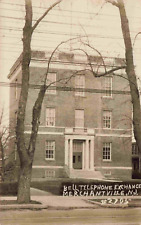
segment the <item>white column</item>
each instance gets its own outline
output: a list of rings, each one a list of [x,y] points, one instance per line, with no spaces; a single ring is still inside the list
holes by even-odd
[[[72,169],[73,168],[73,164],[72,161],[73,163],[72,157],[73,159],[73,141],[74,140],[70,139],[70,147],[69,151],[70,149],[69,156],[69,168]]]
[[[84,171],[85,167],[85,142],[83,142],[82,156],[82,168]]]
[[[65,165],[68,165],[68,157],[69,159],[68,154],[68,149],[69,151],[68,146],[69,148],[68,144],[68,140],[69,139],[65,138]]]
[[[86,144],[85,153],[85,166],[86,164],[85,169],[88,170],[89,168],[89,140],[86,140]]]
[[[91,139],[90,144],[90,170],[94,170],[94,141],[95,140]]]

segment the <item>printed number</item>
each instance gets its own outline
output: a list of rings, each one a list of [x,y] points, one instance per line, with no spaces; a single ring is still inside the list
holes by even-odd
[[[107,200],[101,200],[102,205],[103,204],[106,204],[107,202]]]
[[[122,204],[124,203],[124,199],[121,199],[119,200],[121,205]]]
[[[118,199],[114,199],[114,204],[118,203]]]
[[[118,199],[114,198],[116,199],[109,198],[107,199],[105,199],[101,200],[102,205],[103,204],[107,204],[105,203],[110,204],[128,204],[130,200],[131,202],[131,199],[126,199],[120,198],[122,199]]]
[[[108,198],[110,199],[107,199],[109,204],[112,204],[112,199]]]

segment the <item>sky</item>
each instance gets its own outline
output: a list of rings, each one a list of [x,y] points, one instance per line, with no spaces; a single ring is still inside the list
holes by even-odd
[[[103,56],[120,57],[124,57],[125,51],[123,39],[121,30],[119,12],[117,8],[109,3],[107,3],[103,0],[62,0],[62,3],[51,11],[40,24],[33,35],[32,42],[32,49],[36,50],[51,51],[58,44],[62,41],[74,37],[87,36],[92,46],[96,48],[101,52]],[[0,0],[0,82],[9,82],[7,76],[11,67],[22,51],[22,29],[24,25],[25,10],[24,7],[24,0]],[[137,33],[141,31],[141,0],[125,0],[125,3],[131,32],[132,42],[134,42],[134,39]],[[33,8],[33,24],[45,11],[47,7],[56,0],[32,0]],[[141,35],[139,35],[136,40],[134,46],[134,58],[136,67],[136,71],[140,80],[141,62]],[[8,88],[0,85],[1,103],[1,107],[4,107],[5,113],[5,122],[7,120],[9,104],[8,100],[9,95]],[[72,42],[62,47],[69,52],[73,47],[75,43]],[[78,45],[80,48],[80,43]]]

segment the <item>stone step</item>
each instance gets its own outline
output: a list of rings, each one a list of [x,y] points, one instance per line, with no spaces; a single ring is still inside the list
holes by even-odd
[[[72,169],[70,172],[70,177],[73,178],[80,178],[95,179],[104,179],[104,177],[101,173],[100,171],[90,171],[80,170]]]

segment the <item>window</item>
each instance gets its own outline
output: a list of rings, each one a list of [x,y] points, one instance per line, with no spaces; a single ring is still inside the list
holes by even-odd
[[[56,73],[49,73],[47,76],[47,85],[50,85],[46,92],[49,94],[56,94]]]
[[[75,88],[80,88],[83,90],[76,90],[75,92],[75,96],[84,96],[85,94],[84,87],[85,89],[85,76],[83,75],[76,75],[75,78]]]
[[[55,177],[55,170],[46,170],[45,173],[45,177],[52,178],[50,177]]]
[[[45,157],[45,159],[50,160],[54,160],[55,158],[55,141],[46,141]]]
[[[107,170],[108,171],[105,171],[104,175],[107,176],[111,176],[112,175],[111,171]]]
[[[84,127],[84,110],[75,110],[75,127]]]
[[[103,143],[103,160],[106,161],[110,161],[111,159],[111,143]]]
[[[106,110],[104,111],[103,112],[103,128],[109,128],[110,130],[111,126],[111,111]]]
[[[15,97],[16,101],[18,97],[18,91],[17,82],[17,78],[15,81]]]
[[[132,155],[138,155],[138,147],[135,142],[134,144],[133,142],[132,147]]]
[[[14,148],[14,158],[16,162],[17,159],[17,143],[15,141]]]
[[[82,152],[83,148],[83,141],[77,140],[78,141],[74,140],[73,145],[73,152]]]
[[[75,156],[73,154],[73,163],[75,163]]]
[[[15,111],[14,117],[12,122],[13,126],[15,126],[16,128],[17,122],[17,111]]]
[[[104,79],[104,86],[103,84],[104,88],[103,86],[104,90],[104,96],[102,97],[112,97],[112,77],[105,76]]]
[[[55,126],[55,109],[53,108],[46,108],[46,126]]]
[[[79,154],[78,158],[78,162],[81,162],[81,156]]]

